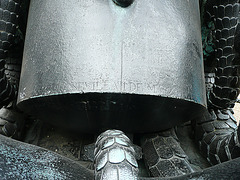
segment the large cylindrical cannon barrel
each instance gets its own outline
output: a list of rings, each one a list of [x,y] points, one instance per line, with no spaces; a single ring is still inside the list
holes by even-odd
[[[30,6],[25,45],[18,101],[18,106],[25,111],[36,117],[60,126],[77,129],[82,132],[91,132],[100,131],[110,128],[116,128],[131,132],[149,132],[163,130],[199,115],[205,108],[206,104],[201,41],[201,32],[198,0],[164,0],[160,1],[136,0],[127,7],[119,6],[111,0],[32,0]]]

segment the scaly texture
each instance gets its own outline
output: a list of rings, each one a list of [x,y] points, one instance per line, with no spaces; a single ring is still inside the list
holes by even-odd
[[[157,177],[169,177],[167,178],[174,177],[184,175],[193,172],[193,170],[190,164],[187,159],[187,156],[183,150],[180,146],[179,141],[178,143],[177,138],[173,129],[168,131],[163,132],[158,135],[157,133],[154,137],[148,138],[146,140],[142,146],[145,160],[146,164],[149,169],[152,176]]]
[[[213,109],[209,108],[207,112],[201,117],[195,121],[195,137],[201,152],[207,159],[209,163],[213,165],[239,157],[240,153],[239,134],[239,130],[237,126],[237,122],[233,115],[233,111],[231,108],[221,109]],[[208,94],[211,92],[215,82],[214,79],[214,73],[205,73],[205,78],[207,93]]]
[[[225,110],[209,110],[204,116],[202,120],[198,120],[197,125],[196,123],[195,129],[196,139],[198,142],[199,147],[202,153],[212,165],[224,162],[235,158],[240,156],[239,132],[239,129],[237,130],[236,120],[233,115],[231,109]]]
[[[16,89],[14,85],[10,83],[5,73],[5,59],[10,46],[12,44],[14,36],[16,32],[18,15],[20,7],[20,0],[1,0],[0,3],[0,107],[7,104],[16,97]]]
[[[108,130],[98,136],[95,146],[94,157],[95,155],[95,179],[98,180],[136,180],[138,175],[138,165],[136,159],[137,153],[136,153],[132,143],[131,143],[129,138],[121,131],[115,130]]]
[[[239,129],[237,128],[236,121],[233,115],[232,107],[234,106],[237,97],[239,93],[239,69],[240,63],[239,52],[237,51],[239,47],[239,21],[238,23],[239,15],[239,0],[208,0],[206,7],[207,14],[211,17],[214,23],[215,27],[214,33],[215,37],[215,63],[215,72],[205,74],[206,84],[207,88],[208,104],[209,105],[208,110],[202,117],[196,120],[195,129],[195,136],[202,153],[212,165],[220,163],[239,157],[240,153],[239,134]]]
[[[210,0],[212,7],[208,7],[211,9],[209,14],[211,14],[213,18],[215,27],[215,47],[216,45],[215,53],[216,51],[215,58],[216,62],[215,77],[215,83],[212,91],[210,94],[209,100],[214,107],[219,109],[232,108],[239,93],[239,87],[240,83],[239,74],[239,58],[236,53],[235,48],[235,37],[238,24],[239,6],[239,0],[222,0],[216,1]]]

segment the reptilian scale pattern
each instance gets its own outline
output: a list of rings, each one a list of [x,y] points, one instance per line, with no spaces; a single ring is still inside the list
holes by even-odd
[[[211,14],[213,18],[215,26],[215,37],[216,39],[215,44],[216,48],[215,53],[216,65],[215,74],[216,74],[214,87],[209,99],[212,105],[220,109],[229,108],[233,107],[236,99],[239,93],[239,59],[236,55],[235,47],[234,42],[235,44],[235,36],[238,23],[239,7],[239,0],[219,0],[214,3],[212,7]]]
[[[15,138],[19,138],[21,133],[20,132],[22,125],[24,115],[16,108],[16,102],[14,101],[17,93],[18,85],[20,77],[21,65],[22,48],[18,49],[19,48],[19,44],[16,46],[12,45],[17,42],[15,42],[15,37],[17,26],[17,22],[19,17],[20,5],[20,0],[1,0],[0,3],[0,134],[11,137]]]
[[[206,157],[210,164],[214,165],[226,161],[239,157],[240,151],[239,134],[239,130],[237,126],[237,120],[233,117],[234,112],[230,107],[225,109],[209,109],[209,112],[206,112],[201,118],[197,120],[195,127],[195,133],[199,148],[202,154]],[[205,73],[205,78],[207,93],[211,91],[214,85],[215,81],[214,79],[215,75],[214,73]]]
[[[98,180],[121,180],[119,179],[126,180],[133,180],[137,179],[138,171],[138,165],[136,159],[137,155],[132,144],[130,140],[122,131],[114,130],[108,130],[98,136],[95,146],[94,157],[95,155],[95,179]]]
[[[199,147],[202,153],[212,165],[213,165],[230,160],[234,158],[239,157],[240,151],[240,146],[238,133],[239,129],[237,130],[236,120],[233,115],[231,108],[226,110],[209,110],[209,113],[205,113],[203,120],[198,122],[195,128],[196,138],[199,144]]]
[[[15,32],[16,32],[18,15],[20,7],[20,0],[1,0],[0,7],[0,107],[4,105],[7,105],[15,96],[16,98],[16,89],[14,85],[10,83],[5,73],[5,59],[7,55],[9,48],[13,41]]]
[[[162,132],[161,135],[157,135],[151,138],[147,138],[142,147],[146,164],[149,169],[152,176],[157,177],[174,177],[184,175],[193,172],[193,170],[190,164],[187,159],[187,156],[181,147],[178,141],[175,133],[174,130],[168,130],[170,131]]]
[[[232,108],[239,93],[239,55],[235,48],[237,44],[236,38],[238,38],[237,31],[238,26],[239,4],[239,0],[221,0],[219,1],[209,0],[207,10],[214,20],[215,28],[215,43],[216,47],[215,54],[216,66],[215,73],[209,73],[205,75],[209,105],[208,112],[202,117],[196,121],[195,129],[196,139],[199,145],[199,147],[202,153],[212,165],[215,164],[230,160],[239,156],[240,152],[240,148],[237,126],[237,122],[233,115]]]
[[[10,57],[6,59],[5,68],[5,73],[8,80],[11,84],[17,87],[18,87],[19,82],[20,78],[21,66],[21,59],[13,57]]]

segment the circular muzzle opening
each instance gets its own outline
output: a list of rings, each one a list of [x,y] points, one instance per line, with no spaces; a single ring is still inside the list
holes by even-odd
[[[135,0],[113,0],[114,3],[122,7],[127,7],[131,5],[134,1]]]

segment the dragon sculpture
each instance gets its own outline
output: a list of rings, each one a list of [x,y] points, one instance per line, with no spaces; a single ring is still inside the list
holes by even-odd
[[[166,128],[156,134],[153,130],[152,134],[144,133],[139,139],[138,146],[133,144],[131,136],[126,136],[121,130],[108,130],[102,133],[97,137],[95,145],[86,146],[85,151],[90,154],[87,158],[95,162],[86,168],[73,161],[57,154],[48,155],[48,150],[39,147],[26,144],[4,137],[5,136],[20,140],[26,130],[25,118],[30,118],[17,107],[17,101],[24,43],[26,32],[29,1],[13,0],[0,0],[0,118],[0,134],[5,135],[0,137],[0,175],[5,179],[19,178],[24,179],[45,179],[49,178],[56,179],[93,179],[95,173],[95,179],[148,179],[148,177],[140,177],[141,171],[138,162],[141,158],[143,153],[144,164],[152,179],[170,178],[175,179],[192,179],[201,178],[206,179],[221,178],[232,179],[239,178],[240,174],[234,170],[239,164],[240,148],[240,130],[234,117],[233,108],[239,94],[240,81],[239,77],[240,57],[240,47],[239,0],[200,0],[199,5],[201,12],[202,41],[207,103],[207,111],[191,119],[191,127],[196,144],[203,155],[211,165],[218,165],[200,171],[192,165],[180,144],[176,127]],[[137,0],[113,0],[114,5],[124,8],[132,7]],[[28,161],[29,166],[24,165],[24,158]],[[90,4],[96,2],[88,0]],[[222,163],[229,161],[228,165]],[[43,170],[50,169],[48,173]]]

